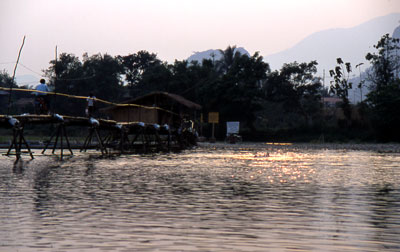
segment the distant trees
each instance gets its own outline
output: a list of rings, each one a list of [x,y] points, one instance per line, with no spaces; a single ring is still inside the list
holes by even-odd
[[[125,76],[125,80],[130,92],[130,95],[134,96],[141,92],[146,90],[151,89],[152,82],[156,82],[153,78],[157,79],[160,74],[160,72],[165,72],[163,68],[163,63],[158,59],[156,54],[152,53],[143,50],[134,54],[130,54],[126,56],[119,56],[117,57],[119,61],[123,68],[123,75]]]
[[[200,62],[176,61],[170,64],[159,59],[156,54],[142,51],[124,56],[111,56],[107,54],[84,55],[81,59],[72,54],[64,53],[59,55],[57,61],[53,60],[45,73],[55,92],[86,97],[92,93],[98,98],[114,102],[119,102],[154,91],[164,91],[177,94],[202,105],[204,115],[211,111],[219,111],[221,122],[234,120],[241,122],[241,129],[253,135],[263,132],[297,129],[315,129],[321,126],[324,116],[321,98],[328,93],[322,86],[320,77],[316,77],[318,63],[314,61],[308,62],[292,62],[283,65],[280,70],[272,71],[258,51],[252,55],[242,55],[235,46],[228,46],[225,50],[219,50],[220,57],[204,60]],[[367,105],[368,110],[365,114],[373,123],[375,131],[381,139],[400,139],[397,129],[400,125],[400,116],[396,109],[400,106],[400,82],[399,78],[400,66],[398,52],[400,40],[384,35],[375,46],[378,52],[366,54],[366,59],[370,61],[372,66],[369,77],[373,84],[363,108]],[[351,65],[338,58],[336,67],[329,72],[333,80],[330,91],[343,100],[342,107],[348,123],[352,120],[351,116],[352,108],[348,98],[348,91],[352,86],[349,80]],[[56,112],[61,114],[84,115],[85,99],[73,100],[63,96],[54,96]],[[12,78],[6,73],[0,72],[0,86],[9,87]],[[353,127],[350,122],[347,128]]]
[[[281,74],[286,83],[290,88],[287,89],[289,97],[285,102],[289,109],[296,111],[304,117],[305,122],[309,125],[312,123],[312,117],[319,114],[321,106],[320,107],[321,97],[321,91],[322,85],[320,79],[315,77],[317,70],[317,61],[312,61],[308,63],[297,63],[297,62],[286,64],[285,63],[281,70]]]
[[[205,107],[209,109],[218,109],[227,120],[236,120],[241,121],[247,125],[251,130],[255,129],[254,123],[256,119],[255,113],[261,109],[262,97],[262,85],[270,71],[269,65],[263,61],[263,59],[257,52],[251,57],[237,53],[233,54],[232,48],[228,47],[222,59],[216,63],[217,77],[214,85],[209,89],[213,91],[209,96],[212,102]]]
[[[321,117],[321,101],[322,85],[320,79],[315,76],[317,69],[317,61],[312,61],[308,63],[300,63],[296,62],[284,64],[280,70],[270,73],[262,86],[264,98],[279,111],[274,111],[268,116],[276,121],[278,120],[285,121],[289,127],[312,126],[316,119]]]
[[[233,65],[237,59],[237,58],[241,57],[241,53],[238,51],[237,50],[236,46],[229,46],[224,50],[219,50],[222,56],[221,59],[218,60],[216,66],[217,70],[220,74],[224,74],[228,72],[228,71]]]
[[[351,64],[348,62],[344,63],[341,58],[337,58],[337,65],[334,70],[330,70],[330,76],[334,79],[331,84],[331,92],[338,96],[338,97],[342,99],[341,107],[346,118],[348,123],[351,118],[351,109],[350,102],[348,98],[348,90],[352,88],[352,84],[349,80],[352,69]]]
[[[399,132],[400,124],[400,115],[399,111],[400,105],[400,82],[399,75],[400,59],[397,52],[400,49],[399,44],[399,39],[392,38],[386,33],[378,42],[374,47],[378,50],[377,53],[368,53],[365,58],[370,61],[372,66],[372,70],[369,74],[369,80],[372,81],[371,91],[367,96],[367,102],[369,106],[371,119],[378,139],[386,141],[400,141],[400,136]]]
[[[293,121],[301,121],[302,125],[311,126],[320,112],[321,84],[319,79],[315,77],[317,62],[301,63],[294,62],[284,65],[280,71],[271,72],[270,67],[257,52],[251,56],[242,54],[233,46],[229,46],[224,50],[220,50],[222,57],[215,59],[207,59],[200,62],[175,61],[172,65],[158,59],[156,54],[142,51],[124,56],[113,57],[109,55],[96,54],[91,56],[84,54],[82,60],[71,54],[62,53],[57,61],[51,61],[46,73],[56,92],[69,94],[86,96],[92,93],[98,98],[113,101],[122,101],[129,98],[139,96],[154,91],[164,91],[177,94],[202,105],[205,113],[209,111],[218,111],[222,121],[233,120],[242,121],[242,126],[252,131],[262,130],[265,125],[260,125],[259,121],[270,117],[265,111],[273,104],[278,109],[274,113],[284,117],[297,117],[303,119],[286,119]],[[58,113],[76,114],[81,115],[84,110],[84,100],[70,102],[69,98],[61,97],[57,99]],[[298,125],[292,122],[292,126]]]
[[[98,54],[90,56],[84,53],[82,62],[79,58],[72,54],[62,53],[57,61],[54,60],[50,61],[50,67],[44,72],[50,81],[50,85],[53,86],[54,92],[82,96],[88,96],[91,92],[98,98],[111,101],[119,101],[124,93],[122,90],[122,84],[121,79],[122,67],[117,59],[107,54],[104,55]],[[58,113],[62,113],[80,115],[84,115],[85,99],[77,100],[62,96],[54,96],[52,100],[52,106],[55,107]]]
[[[399,78],[400,68],[399,42],[399,39],[393,38],[387,34],[381,37],[381,38],[374,47],[377,49],[377,53],[368,53],[365,58],[372,64],[372,68],[368,75],[368,79],[373,83],[372,89],[378,91],[382,88],[386,86],[391,84],[395,79]]]
[[[9,88],[13,87],[17,87],[15,81],[13,81],[11,76],[5,71],[0,71],[0,87]],[[8,109],[8,105],[9,95],[8,91],[4,91],[0,90],[0,108],[1,114],[6,114]],[[13,97],[15,97],[15,94],[13,94]]]
[[[16,106],[17,101],[27,98],[31,98],[32,96],[31,92],[22,92],[14,90],[15,88],[22,89],[28,89],[28,86],[18,86],[16,82],[7,72],[3,70],[4,71],[0,71],[0,87],[5,88],[5,90],[0,90],[0,114],[5,114],[10,113],[8,114],[28,113],[33,111],[33,106],[34,105],[30,106],[29,102],[24,102],[18,106]]]
[[[16,83],[8,73],[4,70],[2,71],[0,71],[0,87],[10,88],[13,87],[17,87]]]
[[[120,101],[124,94],[123,90],[121,76],[124,72],[122,67],[116,57],[113,57],[107,54],[102,55],[100,54],[93,55],[89,57],[86,53],[83,57],[83,70],[87,79],[84,80],[85,92],[79,93],[83,95],[88,95],[92,93],[97,97],[106,100],[114,102]]]

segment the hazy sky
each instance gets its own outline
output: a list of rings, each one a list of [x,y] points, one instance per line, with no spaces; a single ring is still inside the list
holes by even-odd
[[[54,59],[56,45],[59,52],[73,53],[80,58],[85,51],[91,55],[97,53],[107,53],[113,55],[126,55],[143,49],[156,54],[162,60],[172,62],[176,59],[180,60],[188,58],[193,52],[211,49],[224,49],[229,45],[235,45],[246,48],[252,55],[257,50],[264,56],[290,48],[307,36],[315,32],[332,28],[349,28],[360,24],[373,18],[396,12],[400,14],[400,0],[200,0],[0,0],[0,70],[6,69],[11,75],[24,34],[26,38],[20,61],[23,66],[18,66],[17,75],[28,74],[39,76],[42,69],[46,69],[50,60]]]

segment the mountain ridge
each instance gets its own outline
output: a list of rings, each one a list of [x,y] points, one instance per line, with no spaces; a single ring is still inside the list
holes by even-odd
[[[222,56],[220,50],[216,49],[209,49],[209,50],[197,52],[195,52],[188,58],[187,59],[188,62],[196,61],[200,63],[205,59],[212,59],[219,60]],[[243,55],[247,55],[250,56],[250,55],[248,51],[242,47],[237,47],[234,52],[238,52]]]
[[[311,34],[290,48],[264,57],[265,61],[270,64],[271,69],[276,70],[281,68],[284,63],[296,62],[307,62],[315,60],[319,63],[318,68],[320,76],[323,70],[333,69],[336,64],[336,58],[340,58],[355,65],[362,62],[367,63],[364,56],[369,52],[374,51],[373,47],[384,34],[392,34],[395,29],[399,24],[400,17],[400,13],[393,13],[388,15],[375,18],[353,27],[347,28],[335,28],[319,31]]]

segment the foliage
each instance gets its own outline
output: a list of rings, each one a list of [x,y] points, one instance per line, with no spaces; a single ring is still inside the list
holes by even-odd
[[[80,94],[88,95],[92,93],[98,98],[110,101],[119,101],[123,95],[121,87],[122,84],[121,79],[121,75],[123,72],[122,67],[116,58],[111,56],[107,54],[103,55],[99,54],[89,57],[86,53],[83,57],[83,70],[86,76],[91,77],[84,80],[84,84],[86,92]]]
[[[222,56],[220,60],[217,61],[216,67],[218,72],[222,75],[222,74],[226,74],[229,70],[234,64],[236,60],[240,57],[241,57],[241,53],[238,51],[237,50],[236,46],[229,46],[224,50],[219,50]]]
[[[119,56],[117,57],[119,61],[123,68],[123,73],[131,94],[132,96],[136,96],[144,91],[151,89],[151,85],[157,80],[162,80],[163,78],[159,76],[165,74],[164,67],[165,67],[159,59],[158,59],[156,54],[152,53],[143,50],[134,54],[130,54],[126,56]],[[153,79],[151,78],[156,77]],[[158,75],[158,77],[155,76]]]
[[[50,67],[45,71],[46,75],[50,80],[50,85],[53,87],[55,92],[73,95],[84,96],[88,96],[91,92],[98,98],[111,101],[118,101],[123,93],[121,89],[121,79],[122,67],[117,59],[107,54],[103,55],[99,54],[93,55],[89,57],[86,53],[83,56],[83,61],[72,54],[62,53],[57,61],[54,60],[50,61]],[[52,99],[53,107],[57,113],[68,114],[72,112],[76,115],[84,115],[85,99],[78,100],[65,97],[54,96]]]
[[[372,73],[369,74],[369,80],[375,85],[370,88],[379,91],[383,87],[389,84],[397,78],[400,77],[395,73],[399,73],[400,67],[400,57],[396,51],[400,49],[399,44],[399,39],[393,38],[387,34],[383,36],[380,39],[374,47],[379,51],[376,53],[368,53],[365,58],[372,64]]]
[[[374,84],[371,91],[367,96],[367,102],[370,109],[370,113],[374,128],[378,139],[386,141],[400,141],[398,130],[400,126],[400,116],[398,109],[400,106],[400,80],[397,72],[399,68],[399,59],[396,52],[399,48],[399,40],[390,37],[386,34],[378,42],[374,47],[378,50],[378,54],[367,53],[366,59],[371,62],[373,71],[370,77]]]
[[[259,121],[266,116],[265,112],[267,101],[282,104],[274,107],[285,108],[286,113],[279,113],[288,118],[301,117],[304,124],[312,126],[313,118],[318,117],[320,110],[320,100],[321,84],[319,79],[315,78],[317,62],[285,64],[280,71],[271,73],[269,66],[257,52],[251,56],[241,54],[236,50],[236,46],[228,46],[225,50],[221,50],[221,59],[205,60],[201,63],[176,60],[173,64],[168,64],[158,59],[156,54],[142,51],[124,56],[113,57],[99,54],[89,56],[85,53],[82,60],[71,54],[61,54],[57,62],[51,61],[50,66],[46,73],[56,91],[74,95],[87,95],[92,92],[98,98],[109,100],[120,101],[132,97],[140,96],[153,91],[164,91],[177,94],[202,105],[203,112],[216,111],[220,112],[221,121],[235,120],[241,121],[243,126],[255,131]],[[69,98],[57,98],[57,104],[61,103],[57,109],[61,113],[72,113],[82,115],[84,108],[84,100],[77,102],[69,102]]]
[[[337,65],[334,70],[330,70],[330,76],[334,78],[334,81],[332,81],[330,91],[343,100],[341,106],[343,110],[345,116],[348,122],[350,121],[351,117],[351,109],[350,102],[348,98],[348,90],[352,88],[352,84],[349,80],[350,74],[352,71],[351,64],[348,62],[344,63],[341,58],[337,58]]]
[[[8,73],[4,70],[2,71],[0,71],[0,87],[10,88],[11,87],[17,87],[16,83]]]
[[[299,123],[302,124],[311,125],[314,118],[320,117],[321,107],[321,97],[322,87],[320,79],[315,77],[317,70],[317,61],[312,61],[308,63],[298,63],[296,62],[284,64],[280,71],[274,71],[268,76],[263,86],[263,93],[266,100],[277,103],[282,103],[286,113],[290,112],[299,115],[303,118],[303,123]]]
[[[288,91],[289,96],[285,103],[288,108],[295,111],[297,110],[304,118],[307,124],[311,124],[311,118],[313,114],[318,114],[320,111],[320,107],[321,97],[320,93],[322,87],[320,79],[315,77],[317,70],[317,61],[312,61],[309,63],[300,63],[300,64],[296,62],[288,64],[284,64],[281,70],[281,74],[289,87],[292,87]]]
[[[217,62],[216,70],[218,77],[209,90],[207,97],[210,97],[210,103],[206,105],[207,109],[219,111],[226,120],[236,120],[241,121],[250,128],[254,130],[255,112],[261,108],[262,82],[264,81],[269,70],[269,66],[257,52],[251,57],[237,53],[232,57],[233,48],[229,47],[223,52],[228,54],[222,57],[221,61]],[[224,69],[225,74],[220,73],[220,69]]]
[[[400,117],[399,113],[400,101],[400,80],[398,79],[389,85],[381,87],[379,91],[371,92],[368,97],[368,101],[370,102],[371,106],[371,115],[374,127],[377,135],[380,140],[387,141],[400,141],[400,136],[398,131],[400,127]]]
[[[21,111],[21,108],[16,107],[14,103],[14,102],[19,100],[22,98],[27,98],[31,97],[31,94],[27,92],[17,92],[9,88],[28,88],[26,87],[18,87],[15,81],[5,70],[2,71],[0,71],[0,87],[7,88],[6,90],[0,90],[0,114],[6,114],[10,113],[11,114],[23,112],[27,112],[25,111]],[[10,93],[11,91],[11,95],[10,97]]]

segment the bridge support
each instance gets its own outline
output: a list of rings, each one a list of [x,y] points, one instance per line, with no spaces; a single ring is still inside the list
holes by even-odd
[[[58,140],[60,137],[60,148],[61,150],[60,159],[63,160],[63,156],[64,156],[63,152],[64,148],[63,142],[63,138],[65,138],[67,144],[68,150],[69,150],[71,155],[73,155],[73,152],[70,146],[70,145],[67,133],[66,128],[64,123],[60,123],[59,125],[58,123],[57,129],[52,135],[50,139],[46,145],[42,152],[42,154],[44,154],[54,137],[55,135],[56,137],[53,147],[52,154],[54,154],[56,147],[57,149]]]
[[[90,118],[89,121],[91,125],[90,129],[89,130],[89,134],[85,140],[84,144],[80,151],[86,151],[92,141],[93,135],[96,135],[102,155],[103,155],[107,154],[107,150],[105,146],[104,145],[103,141],[100,136],[98,132],[99,123],[96,119],[92,118]]]
[[[6,155],[8,156],[11,154],[11,150],[14,148],[15,149],[16,161],[17,161],[21,158],[22,148],[22,143],[24,144],[28,151],[31,157],[31,159],[34,159],[33,155],[29,146],[29,145],[25,139],[23,133],[24,128],[23,127],[17,119],[10,117],[8,121],[13,128],[13,139],[11,144]]]
[[[68,148],[72,156],[73,154],[72,149],[71,149],[66,129],[64,122],[64,118],[61,116],[57,114],[53,115],[53,117],[59,122],[56,131],[53,132],[50,138],[42,152],[42,154],[44,154],[54,137],[55,135],[56,137],[53,147],[52,154],[54,154],[55,150],[57,147],[58,140],[60,137],[60,148],[61,150],[60,159],[63,160],[63,153],[64,147],[63,142],[63,138],[65,138],[67,145]]]

